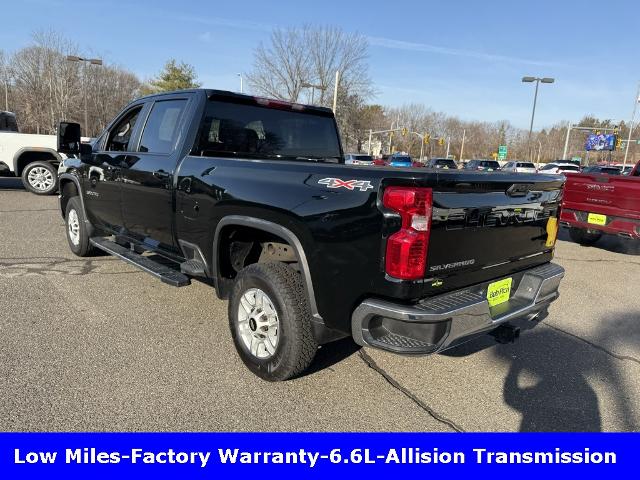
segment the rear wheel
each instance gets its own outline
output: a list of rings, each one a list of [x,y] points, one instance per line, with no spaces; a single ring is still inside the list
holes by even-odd
[[[27,165],[22,172],[22,181],[25,188],[32,193],[40,195],[47,195],[54,194],[58,189],[58,182],[57,169],[53,164],[46,162],[34,162]]]
[[[602,236],[602,232],[591,232],[585,229],[570,227],[569,232],[570,238],[575,242],[584,245],[591,245],[597,242]]]
[[[302,373],[310,364],[314,357],[318,347],[312,332],[311,317],[308,298],[299,273],[284,263],[275,262],[271,263],[253,264],[243,269],[238,275],[231,293],[229,303],[229,317],[230,327],[235,346],[242,360],[251,371],[262,379],[270,381],[279,381],[286,380]]]
[[[93,232],[93,227],[87,222],[85,222],[84,214],[80,200],[76,195],[68,200],[65,217],[66,227],[66,234],[69,246],[72,252],[76,255],[82,257],[90,256],[95,253],[95,249],[89,240]]]

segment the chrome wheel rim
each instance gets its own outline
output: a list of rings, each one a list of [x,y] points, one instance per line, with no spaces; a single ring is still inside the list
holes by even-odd
[[[33,167],[29,172],[27,178],[30,185],[34,188],[40,191],[44,191],[48,190],[52,188],[54,184],[54,177],[51,171],[44,167]]]
[[[71,209],[68,214],[68,220],[67,218],[68,227],[68,231],[69,237],[73,245],[79,245],[80,241],[80,225],[78,215],[75,209]]]
[[[251,288],[244,292],[240,300],[238,308],[238,329],[239,335],[248,351],[258,359],[267,359],[274,355],[279,341],[279,321],[277,312],[272,301],[264,291],[256,288]]]

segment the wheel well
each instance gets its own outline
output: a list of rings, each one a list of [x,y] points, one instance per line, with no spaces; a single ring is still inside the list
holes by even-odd
[[[57,164],[61,161],[51,152],[47,151],[25,151],[19,155],[16,164],[16,170],[15,172],[16,176],[21,176],[24,169],[28,164],[38,161],[43,161]]]
[[[294,247],[285,239],[277,235],[255,228],[245,226],[229,225],[221,230],[218,235],[217,252],[213,252],[217,257],[217,262],[220,279],[224,281],[234,279],[238,272],[250,264],[280,261],[289,264],[298,270],[298,259]],[[225,286],[220,285],[223,291]]]
[[[60,203],[61,213],[64,219],[65,216],[67,204],[70,198],[79,194],[76,184],[71,180],[61,180],[60,191]]]

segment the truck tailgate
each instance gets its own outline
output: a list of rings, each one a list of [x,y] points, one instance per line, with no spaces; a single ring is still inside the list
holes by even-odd
[[[547,244],[548,234],[547,227],[550,221],[555,226],[561,199],[562,179],[558,177],[547,178],[536,175],[504,175],[497,173],[466,176],[464,180],[455,177],[456,173],[440,176],[437,187],[433,189],[433,208],[432,223],[425,276],[429,278],[442,278],[471,275],[476,280],[495,278],[506,271],[516,271],[519,265],[531,265],[538,256],[541,264],[549,260],[549,255],[542,255],[552,251],[553,245]]]
[[[568,174],[565,187],[563,208],[603,214],[614,217],[623,217],[640,219],[640,178],[636,177],[602,175],[598,174]]]

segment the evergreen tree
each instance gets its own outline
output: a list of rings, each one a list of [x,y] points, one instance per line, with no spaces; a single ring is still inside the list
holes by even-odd
[[[200,83],[196,82],[196,76],[194,67],[186,63],[182,62],[178,64],[175,59],[170,59],[165,65],[162,71],[153,79],[143,86],[141,90],[144,95],[166,91],[180,90],[201,87]]]

